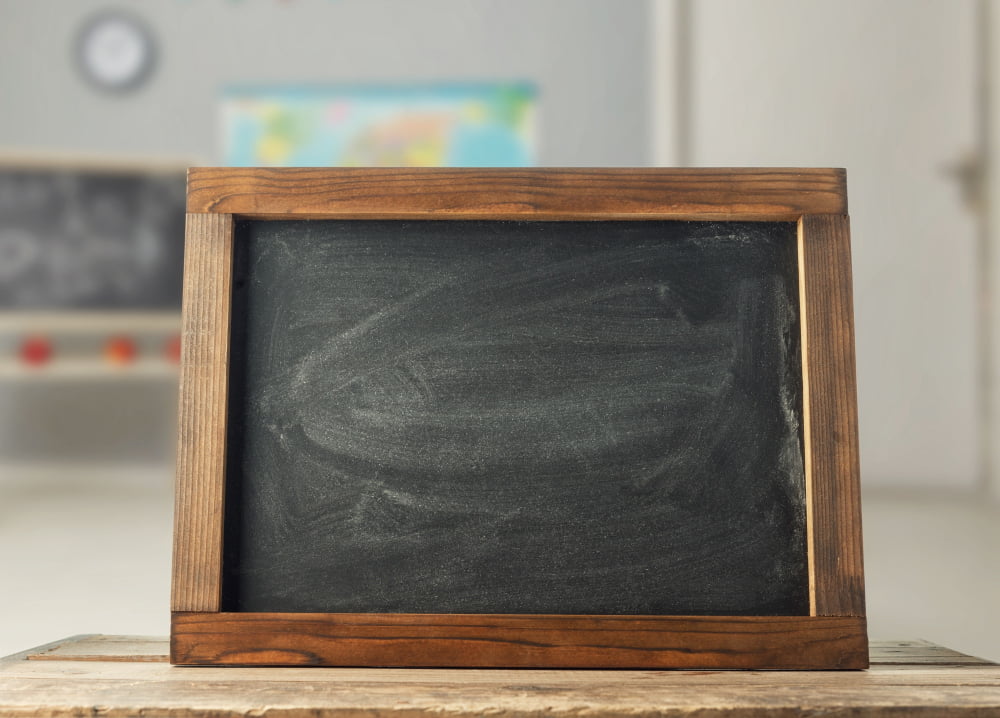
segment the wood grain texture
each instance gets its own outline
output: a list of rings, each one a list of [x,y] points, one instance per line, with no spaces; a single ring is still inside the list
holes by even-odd
[[[190,172],[189,222],[175,552],[172,635],[174,660],[186,663],[304,663],[364,665],[646,667],[861,668],[867,661],[861,556],[856,414],[849,250],[843,171],[837,170],[279,170],[197,169]],[[234,213],[249,218],[494,219],[564,220],[599,219],[800,220],[806,398],[811,545],[812,617],[646,617],[385,615],[220,613],[226,391]]]
[[[996,663],[974,656],[969,655],[920,639],[905,641],[871,641],[870,646],[870,659],[872,664],[903,666],[922,666],[933,665],[937,666],[980,665],[997,665]]]
[[[805,358],[804,379],[808,500],[810,504],[811,564],[814,593],[814,614],[822,616],[865,616],[860,498],[860,480],[849,224],[845,216],[804,216],[800,225],[802,313]]]
[[[187,219],[184,278],[177,476],[175,500],[174,547],[171,610],[218,610],[220,606],[224,491],[224,475],[233,235],[233,217],[226,215],[190,214]]]
[[[143,659],[157,652],[166,657],[166,639],[84,636],[58,642],[67,655],[63,660],[28,660],[32,654],[52,648],[36,649],[0,661],[0,715],[26,718],[99,714],[107,718],[161,715],[184,717],[359,718],[375,716],[408,718],[473,717],[522,718],[544,715],[553,718],[675,718],[744,718],[765,716],[996,716],[1000,710],[1000,666],[919,641],[874,644],[871,671],[809,672],[747,671],[505,670],[215,667],[181,668]],[[80,660],[75,656],[94,656],[105,652],[107,660]],[[119,653],[106,653],[114,645]]]
[[[48,645],[31,652],[26,656],[26,660],[39,661],[105,661],[154,662],[168,662],[168,641],[140,636],[91,634],[75,637]]]
[[[855,669],[868,667],[865,620],[857,617],[647,617],[456,614],[173,613],[170,661],[183,665],[280,665],[553,668],[690,668]]]
[[[169,638],[160,636],[109,635],[103,634],[82,634],[59,640],[6,657],[6,661],[27,660],[136,662],[160,662],[165,663],[169,661]],[[871,667],[875,668],[886,665],[911,667],[917,669],[928,666],[959,666],[972,665],[997,666],[994,662],[959,652],[924,640],[875,640],[870,642],[869,654]],[[307,669],[299,675],[308,676],[313,669]],[[371,674],[376,676],[389,671],[378,671]],[[294,670],[288,669],[289,673],[295,674]]]
[[[802,214],[843,214],[847,213],[845,172],[838,169],[464,169],[191,168],[188,175],[188,212],[232,213],[253,218],[522,219],[539,220],[637,218],[684,219],[763,219],[797,221]]]

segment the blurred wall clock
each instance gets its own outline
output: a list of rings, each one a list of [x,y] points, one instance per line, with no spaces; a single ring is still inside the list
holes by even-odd
[[[75,49],[75,60],[84,77],[93,84],[105,90],[123,92],[134,90],[143,85],[153,70],[156,59],[156,44],[154,36],[145,23],[135,16],[118,10],[107,10],[91,17],[85,21],[78,34]]]

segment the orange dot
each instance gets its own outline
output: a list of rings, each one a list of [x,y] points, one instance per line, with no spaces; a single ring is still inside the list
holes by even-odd
[[[167,340],[164,345],[164,355],[171,363],[180,363],[181,353],[181,339],[180,335],[175,335]]]
[[[29,336],[21,342],[19,353],[22,360],[26,363],[33,366],[40,366],[45,364],[52,358],[53,350],[51,342],[44,337],[38,336]]]
[[[134,361],[137,355],[137,349],[135,344],[130,338],[122,336],[110,337],[105,344],[104,351],[104,356],[107,361],[117,364],[128,364]]]

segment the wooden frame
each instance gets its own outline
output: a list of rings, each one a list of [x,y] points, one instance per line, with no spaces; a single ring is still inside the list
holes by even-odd
[[[640,668],[763,668],[802,669],[865,668],[868,664],[863,582],[850,254],[844,170],[826,169],[527,169],[523,170],[275,169],[196,168],[189,171],[178,465],[172,596],[171,661],[178,664]],[[222,560],[227,388],[234,223],[235,219],[519,219],[523,220],[664,219],[795,221],[798,226],[810,615],[785,617],[242,613],[222,613]]]

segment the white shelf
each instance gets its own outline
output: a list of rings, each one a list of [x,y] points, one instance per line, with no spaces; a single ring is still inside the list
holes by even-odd
[[[0,360],[0,380],[12,380],[28,382],[38,381],[73,380],[113,381],[134,379],[151,380],[149,379],[177,380],[179,376],[179,369],[177,365],[161,359],[141,359],[129,364],[111,364],[102,359],[63,359],[39,366],[30,366],[16,360]]]
[[[79,312],[72,311],[52,312],[18,311],[0,311],[0,333],[62,333],[67,334],[160,332],[164,333],[179,332],[181,327],[181,318],[179,312]]]

